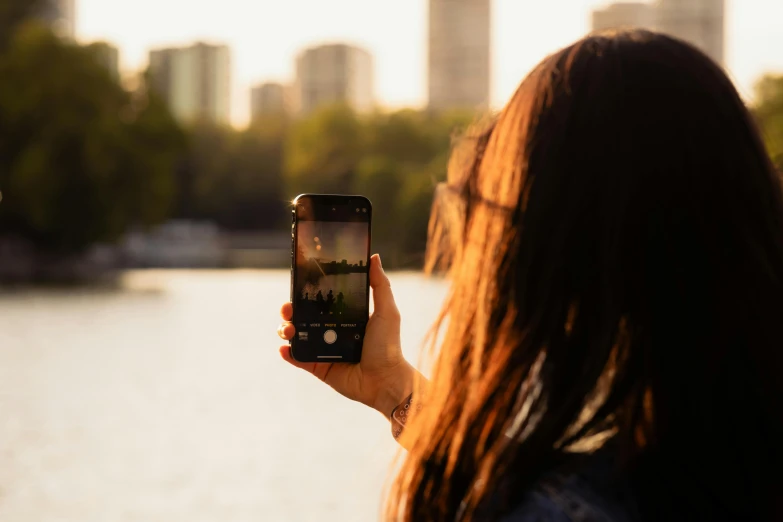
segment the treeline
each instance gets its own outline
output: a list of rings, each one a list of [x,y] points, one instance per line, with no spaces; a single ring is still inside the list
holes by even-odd
[[[763,133],[770,155],[783,173],[783,74],[763,76],[756,84],[754,113]]]
[[[294,120],[283,117],[270,117],[257,120],[246,130],[234,130],[201,123],[188,129],[188,151],[177,172],[177,193],[173,216],[180,218],[213,220],[225,229],[270,229],[285,230],[290,220],[290,202],[298,194],[307,192],[361,194],[370,198],[374,207],[374,245],[393,266],[418,266],[421,262],[426,240],[428,218],[435,184],[444,179],[452,137],[473,120],[473,115],[460,113],[435,115],[409,110],[360,116],[343,106],[326,107],[307,118]]]

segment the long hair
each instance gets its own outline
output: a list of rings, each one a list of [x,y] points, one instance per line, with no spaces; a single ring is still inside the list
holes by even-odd
[[[423,412],[411,423],[406,434],[411,449],[392,487],[387,508],[388,520],[442,522],[475,519],[477,509],[490,520],[504,514],[548,472],[567,465],[594,440],[611,435],[618,458],[617,476],[629,484],[645,520],[771,520],[780,514],[783,424],[783,198],[779,180],[748,110],[725,73],[700,51],[676,39],[644,31],[592,35],[544,60],[523,82],[507,106],[489,126],[476,130],[452,158],[447,183],[439,189],[431,223],[430,268],[445,260],[452,286],[439,323],[444,333]]]

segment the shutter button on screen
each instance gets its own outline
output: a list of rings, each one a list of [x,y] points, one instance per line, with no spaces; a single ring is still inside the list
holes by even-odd
[[[335,343],[337,339],[337,333],[333,330],[327,330],[324,334],[323,338],[326,343],[331,345]]]

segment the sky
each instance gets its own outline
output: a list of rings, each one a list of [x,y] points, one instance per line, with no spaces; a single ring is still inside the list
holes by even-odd
[[[298,242],[303,251],[305,258],[315,257],[324,262],[347,260],[349,264],[355,264],[367,257],[368,223],[331,222],[299,221]]]
[[[85,43],[105,39],[120,48],[122,73],[131,73],[146,66],[149,48],[184,45],[197,41],[228,44],[232,51],[232,122],[240,127],[249,120],[250,86],[267,81],[289,82],[293,80],[295,55],[302,49],[315,44],[340,41],[362,46],[374,55],[377,102],[384,108],[422,107],[426,102],[427,2],[422,0],[135,0],[77,0],[77,38]],[[493,0],[492,106],[499,108],[508,100],[523,77],[544,57],[584,35],[589,29],[591,9],[611,3],[600,0]],[[727,0],[727,65],[729,73],[747,100],[752,98],[754,82],[765,72],[783,73],[783,0]]]

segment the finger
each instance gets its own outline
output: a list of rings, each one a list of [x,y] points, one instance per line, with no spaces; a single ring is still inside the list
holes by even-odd
[[[293,338],[295,334],[295,326],[291,323],[282,323],[278,328],[277,332],[279,337],[284,340],[289,340]]]
[[[383,317],[391,319],[399,317],[399,312],[396,305],[392,291],[390,282],[382,267],[380,256],[376,254],[370,259],[370,284],[373,291],[374,314]]]
[[[291,303],[286,303],[281,306],[280,314],[283,320],[287,322],[291,321],[293,316],[293,308]]]

